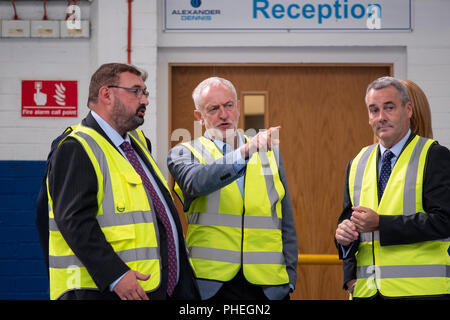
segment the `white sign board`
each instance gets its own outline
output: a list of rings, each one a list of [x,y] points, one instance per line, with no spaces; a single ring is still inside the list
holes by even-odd
[[[379,30],[408,31],[412,30],[411,21],[411,0],[164,0],[164,31],[247,30],[346,30],[369,31]]]

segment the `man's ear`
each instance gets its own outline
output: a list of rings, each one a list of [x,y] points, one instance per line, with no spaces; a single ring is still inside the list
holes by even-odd
[[[194,115],[195,119],[201,123],[201,125],[204,125],[204,122],[202,114],[199,110],[195,109],[197,110],[194,110]]]
[[[412,102],[410,101],[406,103],[405,107],[407,110],[407,111],[409,118],[411,118],[413,113],[413,111]]]
[[[99,90],[99,92],[98,96],[99,102],[102,102],[103,104],[107,104],[107,105],[112,103],[114,97],[111,89],[106,86],[102,86]]]

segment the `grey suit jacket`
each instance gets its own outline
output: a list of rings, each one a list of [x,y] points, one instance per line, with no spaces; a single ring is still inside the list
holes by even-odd
[[[233,165],[232,152],[219,159],[212,161],[206,165],[202,164],[194,156],[189,149],[180,144],[170,150],[167,161],[169,171],[182,190],[184,199],[184,209],[186,212],[194,199],[200,196],[206,195],[220,189],[236,180],[236,179],[245,174],[245,168],[237,173]],[[291,291],[295,288],[297,276],[296,272],[298,255],[297,238],[290,196],[283,164],[280,155],[278,158],[278,164],[280,179],[285,189],[285,196],[282,201],[282,230],[283,252],[289,277],[289,285],[273,286],[263,286],[264,292],[269,299],[282,299]],[[198,279],[199,286],[202,298],[205,299],[212,297],[221,287],[223,283],[215,281]]]

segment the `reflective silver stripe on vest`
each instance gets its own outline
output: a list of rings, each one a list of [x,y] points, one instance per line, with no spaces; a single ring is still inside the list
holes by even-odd
[[[216,160],[209,150],[203,144],[200,139],[195,139],[195,140],[187,142],[186,144],[188,144],[198,152],[202,157],[206,165],[207,164],[213,164]],[[201,161],[201,158],[197,160]]]
[[[116,251],[116,253],[125,263],[130,262],[144,260],[150,260],[159,259],[159,255],[157,247],[144,247],[146,248],[141,248],[125,250],[121,251]],[[62,256],[53,256],[49,255],[49,263],[51,268],[66,268],[70,266],[84,267],[80,260],[74,255]]]
[[[142,223],[148,223],[152,222],[151,211],[133,211],[135,212],[116,213],[112,215],[106,214],[95,216],[100,226],[101,227],[105,227],[126,225]],[[54,219],[50,217],[49,222],[49,231],[60,231]]]
[[[145,147],[145,143],[142,141],[141,140],[136,130],[134,130],[127,133],[132,136],[138,141]]]
[[[363,178],[366,166],[369,158],[373,150],[377,145],[378,144],[374,144],[370,146],[369,146],[363,154],[360,159],[357,166],[356,171],[354,184],[353,201],[353,205],[355,206],[359,206],[360,201],[360,197],[362,186]]]
[[[142,141],[140,136],[138,134],[136,130],[135,130],[128,132],[128,134],[134,137],[149,154],[151,154],[150,150],[148,148],[147,143],[146,141]]]
[[[412,153],[410,161],[407,168],[405,180],[405,184],[403,198],[403,215],[412,215],[417,213],[416,204],[416,183],[417,179],[419,162],[420,156],[425,145],[428,139],[426,138],[420,137]]]
[[[360,236],[360,242],[365,242],[380,241],[379,231],[378,230],[373,232],[369,232],[361,233]]]
[[[243,259],[243,263],[246,264],[268,264],[285,265],[285,261],[284,256],[282,252],[244,252]]]
[[[381,267],[370,265],[372,266],[361,266],[357,267],[357,278],[360,279],[365,278],[374,277],[378,279],[397,278],[420,278],[431,277],[450,278],[450,266],[446,265],[406,265],[384,266],[379,266]]]
[[[266,186],[268,197],[271,204],[271,215],[275,222],[278,220],[277,212],[276,208],[276,204],[279,198],[279,196],[275,186],[274,178],[271,170],[269,160],[266,152],[258,152],[261,162],[263,170]],[[246,225],[247,227],[247,222]]]
[[[271,176],[272,174],[268,157],[266,152],[258,152],[258,153],[262,167],[262,169],[264,176]],[[266,181],[267,183],[267,180]]]
[[[189,253],[190,257],[194,259],[201,259],[217,261],[229,263],[234,263],[241,264],[241,252],[222,249],[211,248],[203,247],[189,247]],[[284,264],[284,257],[282,252],[244,252],[243,257],[243,264]]]
[[[140,139],[138,133],[137,134],[136,130],[132,130],[134,131],[130,131],[127,133],[131,135],[139,141],[140,141]]]
[[[111,213],[115,212],[112,186],[109,167],[107,162],[106,157],[102,149],[92,137],[82,132],[76,132],[75,134],[79,136],[85,140],[91,149],[98,163],[103,176],[103,183],[104,197],[102,202],[103,214]]]
[[[378,231],[362,233],[360,235],[360,242],[367,242],[376,241],[380,241],[379,229]],[[447,238],[435,240],[434,241],[446,242],[450,242],[450,237],[448,238]],[[373,233],[373,237],[372,239],[372,235]]]
[[[219,210],[220,199],[221,189],[207,195],[207,206],[206,208],[207,212],[218,212]]]
[[[216,213],[202,212],[204,213],[195,212],[188,216],[188,221],[190,225],[193,224],[207,225],[227,227],[232,227],[241,228],[243,219],[241,215],[224,214]],[[246,224],[246,228],[265,229],[281,229],[281,219],[277,218],[274,223],[273,217],[253,216],[244,216]]]

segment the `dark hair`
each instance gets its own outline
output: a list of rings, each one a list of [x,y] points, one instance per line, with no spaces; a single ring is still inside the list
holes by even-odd
[[[108,63],[100,66],[94,73],[91,78],[89,89],[89,94],[88,99],[87,106],[90,107],[91,103],[97,103],[100,88],[104,86],[117,85],[119,84],[120,74],[125,72],[129,72],[136,75],[141,77],[145,81],[147,77],[147,73],[145,71],[141,70],[134,66],[126,64],[120,63]]]
[[[401,82],[401,81],[395,78],[387,76],[376,79],[368,87],[366,91],[366,95],[371,89],[378,90],[383,89],[387,87],[392,86],[396,88],[400,96],[402,104],[403,106],[407,105],[405,104],[410,101],[410,96],[409,98],[408,92],[406,88]]]

